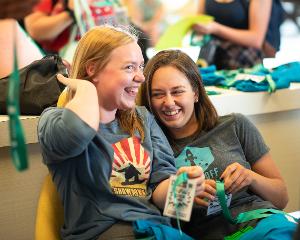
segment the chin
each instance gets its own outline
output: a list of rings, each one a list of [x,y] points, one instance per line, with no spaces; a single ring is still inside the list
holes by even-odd
[[[136,105],[134,101],[133,103],[131,103],[121,104],[121,106],[117,109],[124,110],[129,110],[135,108]]]

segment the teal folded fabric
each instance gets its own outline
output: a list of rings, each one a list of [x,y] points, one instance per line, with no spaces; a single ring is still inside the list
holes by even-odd
[[[211,66],[199,68],[199,71],[201,75],[203,83],[205,86],[209,86],[218,85],[220,82],[225,80],[224,76],[217,74],[216,70],[216,66],[214,65],[209,65]]]
[[[284,64],[276,68],[274,68],[272,73],[271,74],[272,78],[276,81],[279,79],[281,79],[281,81],[298,82],[300,82],[300,62],[293,62],[285,64]]]
[[[133,229],[135,233],[136,237],[136,239],[143,239],[171,240],[192,240],[194,239],[190,237],[184,233],[180,234],[179,230],[166,225],[155,223],[148,220],[137,220],[133,222]]]
[[[257,65],[250,69],[225,70],[217,71],[215,65],[212,65],[205,68],[199,68],[199,71],[202,77],[205,86],[210,86],[214,85],[226,88],[230,88],[233,87],[240,91],[249,92],[254,92],[265,91],[272,92],[276,89],[280,89],[289,88],[291,82],[300,82],[300,62],[291,62],[280,66],[271,70],[264,68],[262,64]],[[238,74],[246,74],[250,77],[246,79],[238,79]],[[266,76],[265,80],[261,81],[255,81],[256,76]],[[270,86],[270,81],[268,81],[267,77],[272,80],[274,86]]]
[[[291,240],[296,230],[297,225],[294,221],[289,221],[284,214],[275,214],[273,215],[268,217],[260,221],[254,229],[249,231],[242,235],[243,236],[239,239],[242,240],[264,239],[277,240]]]

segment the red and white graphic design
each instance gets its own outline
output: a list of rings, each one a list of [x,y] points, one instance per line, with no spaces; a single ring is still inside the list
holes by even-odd
[[[150,175],[151,165],[151,161],[148,153],[141,144],[140,139],[136,137],[132,137],[130,138],[121,140],[121,141],[114,144],[112,146],[114,150],[114,161],[112,167],[112,172],[110,181],[111,187],[114,193],[118,195],[122,195],[144,197],[147,195],[147,185],[148,179]]]

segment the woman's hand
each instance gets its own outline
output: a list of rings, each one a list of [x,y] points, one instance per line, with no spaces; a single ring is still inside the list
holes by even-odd
[[[64,107],[71,110],[75,113],[85,122],[91,127],[97,131],[99,127],[100,120],[100,116],[98,98],[97,90],[95,86],[92,82],[86,80],[76,79],[67,78],[60,74],[57,74],[57,79],[75,93],[72,99]]]
[[[208,206],[208,202],[209,200],[212,201],[215,199],[216,191],[216,184],[215,180],[207,179],[205,179],[205,188],[203,192],[198,195],[195,199],[196,204],[206,207]]]
[[[206,188],[205,185],[205,177],[201,167],[199,166],[185,166],[187,167],[182,167],[177,171],[177,175],[182,174],[180,173],[186,172],[188,177],[191,179],[196,179],[196,188],[195,199],[199,197],[200,196],[202,196]]]
[[[220,178],[223,179],[226,192],[231,193],[235,193],[242,189],[243,188],[250,185],[253,181],[253,176],[252,171],[244,167],[238,163],[234,163],[230,165],[229,165],[222,174]]]
[[[216,34],[218,25],[218,23],[217,23],[213,21],[211,22],[210,22],[206,24],[199,24],[201,23],[195,24],[192,26],[193,30],[194,30],[199,34],[203,35],[208,34]]]
[[[74,91],[75,93],[79,86],[82,87],[87,86],[91,86],[91,88],[95,88],[95,86],[90,82],[86,80],[77,79],[73,79],[69,78],[66,77],[61,74],[57,74],[57,78],[60,82],[68,87],[73,91]]]

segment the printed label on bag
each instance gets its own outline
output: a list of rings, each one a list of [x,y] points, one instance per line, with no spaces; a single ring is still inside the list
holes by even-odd
[[[207,211],[207,216],[213,214],[214,214],[221,211],[221,207],[219,203],[218,196],[215,196],[215,199],[213,201],[209,201],[209,205]],[[232,194],[226,194],[225,196],[227,204],[227,207],[229,207],[231,202]]]
[[[190,220],[192,208],[194,200],[196,188],[196,180],[194,179],[188,179],[187,181],[176,187],[176,200],[174,199],[173,184],[174,184],[176,179],[176,175],[172,175],[170,178],[170,182],[169,186],[165,205],[163,215],[174,218],[178,218],[177,217],[181,220],[188,221]],[[177,215],[176,212],[176,208],[177,210]]]

